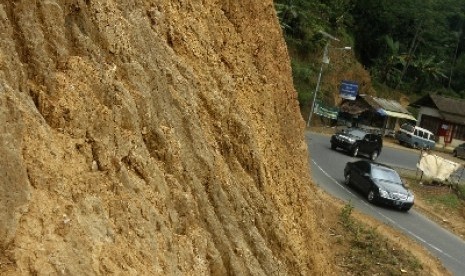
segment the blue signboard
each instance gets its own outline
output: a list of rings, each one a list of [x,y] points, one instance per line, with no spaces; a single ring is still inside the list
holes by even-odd
[[[356,82],[344,80],[341,82],[340,91],[340,96],[345,99],[354,100],[355,100],[358,93],[358,83]]]

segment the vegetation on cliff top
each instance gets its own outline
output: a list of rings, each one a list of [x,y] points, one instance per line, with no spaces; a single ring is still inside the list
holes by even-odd
[[[301,107],[308,106],[316,84],[316,78],[321,62],[322,49],[325,43],[325,38],[319,34],[319,29],[335,35],[340,39],[339,46],[352,45],[356,60],[366,68],[377,91],[383,90],[383,96],[393,97],[393,92],[397,97],[401,93],[414,98],[429,92],[436,92],[461,98],[465,97],[465,81],[462,77],[465,73],[465,2],[456,0],[437,0],[425,1],[419,0],[397,1],[380,0],[375,2],[367,0],[333,0],[325,1],[285,0],[274,0],[292,59],[295,86],[298,92]],[[335,93],[325,88],[333,79],[322,83],[322,100],[334,105],[334,102],[328,102],[328,93]],[[334,51],[331,55],[331,59],[340,58],[341,54]],[[366,80],[354,79],[355,81],[366,82]],[[359,70],[355,67],[347,70]]]

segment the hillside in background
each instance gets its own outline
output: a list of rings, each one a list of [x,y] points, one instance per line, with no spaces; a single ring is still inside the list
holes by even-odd
[[[332,39],[328,54],[331,61],[324,69],[318,99],[331,106],[338,104],[338,86],[342,80],[347,79],[358,82],[362,88],[360,92],[405,102],[412,101],[428,93],[436,93],[459,98],[465,97],[465,83],[462,77],[465,73],[465,3],[459,0],[433,1],[412,0],[396,2],[385,0],[375,2],[364,0],[357,1],[351,0],[308,1],[304,0],[275,0],[275,5],[291,56],[294,80],[303,114],[308,114],[316,86],[325,44],[329,41],[326,36],[321,35],[320,31],[324,31],[338,38],[339,42]],[[350,54],[336,48],[351,46],[352,50]]]

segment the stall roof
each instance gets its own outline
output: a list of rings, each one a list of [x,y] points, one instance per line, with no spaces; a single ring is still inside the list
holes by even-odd
[[[465,99],[455,98],[448,97],[435,94],[429,94],[412,103],[410,106],[417,107],[425,106],[428,107],[436,108],[440,111],[443,111],[449,113],[461,115],[465,115]]]
[[[355,100],[345,100],[341,103],[340,108],[340,112],[345,112],[353,115],[357,115],[371,109],[371,108],[366,102]]]
[[[464,124],[465,120],[465,99],[447,97],[435,94],[429,94],[409,105],[415,107],[419,107],[424,106],[438,109],[439,113],[441,114],[442,118],[450,122],[460,124]]]
[[[362,97],[369,105],[380,113],[383,113],[390,117],[407,119],[410,120],[417,121],[410,113],[409,111],[398,102],[394,100],[385,99],[366,95]]]
[[[406,119],[416,121],[418,120],[412,116],[412,115],[404,113],[394,112],[386,110],[384,110],[388,116],[398,118]]]
[[[365,96],[364,98],[368,103],[376,108],[381,108],[385,110],[385,111],[389,111],[399,113],[410,114],[409,111],[398,102],[394,100],[392,100],[381,98],[370,96]]]
[[[340,111],[349,113],[353,115],[356,115],[368,110],[371,110],[380,114],[390,116],[390,117],[401,118],[416,121],[416,119],[398,102],[394,100],[390,100],[371,96],[367,95],[361,95],[355,100],[344,100],[340,107]]]

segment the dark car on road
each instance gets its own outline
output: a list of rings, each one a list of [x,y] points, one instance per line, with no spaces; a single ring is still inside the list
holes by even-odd
[[[370,203],[379,203],[395,207],[401,210],[406,211],[410,210],[414,203],[414,195],[409,191],[396,171],[390,167],[386,165],[365,160],[359,160],[359,161],[347,163],[344,170],[345,184],[353,187],[359,190],[366,195],[367,199]]]
[[[330,141],[332,149],[340,148],[346,151],[350,154],[355,157],[359,154],[364,154],[369,156],[371,160],[375,160],[381,152],[383,145],[382,137],[378,134],[369,133],[361,129],[357,128],[350,128],[345,130],[338,132],[332,136]]]
[[[465,143],[462,144],[454,148],[453,152],[453,156],[456,157],[465,158]]]

